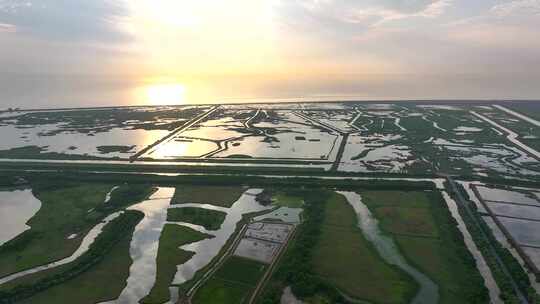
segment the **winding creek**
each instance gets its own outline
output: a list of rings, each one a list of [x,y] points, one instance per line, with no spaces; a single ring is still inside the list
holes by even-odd
[[[157,271],[156,260],[161,232],[166,222],[167,212],[171,200],[174,194],[175,188],[167,188],[161,187],[155,192],[148,199],[138,204],[129,207],[128,210],[136,210],[144,213],[144,217],[135,228],[130,247],[130,255],[133,261],[125,287],[117,299],[106,303],[137,303],[149,293],[155,282]]]
[[[144,219],[136,226],[130,247],[130,255],[133,261],[125,287],[118,299],[106,303],[137,303],[149,293],[155,282],[157,269],[156,261],[160,235],[165,224],[175,224],[185,226],[214,237],[180,247],[181,249],[194,252],[193,257],[186,263],[179,265],[172,284],[178,286],[192,279],[195,273],[207,265],[215,258],[226,243],[230,239],[243,215],[271,209],[271,206],[262,206],[254,198],[263,189],[248,189],[229,209],[212,205],[191,203],[174,205],[169,205],[176,189],[161,187],[148,199],[127,209],[145,213]],[[363,203],[360,195],[353,192],[338,191],[354,209],[358,216],[358,224],[366,238],[372,243],[385,261],[400,268],[414,278],[419,283],[420,288],[412,303],[437,303],[439,298],[438,287],[432,280],[407,263],[392,239],[381,232],[378,226],[378,222]],[[208,231],[201,226],[183,222],[167,222],[167,212],[168,208],[195,207],[227,212],[224,222],[218,231]],[[457,210],[457,205],[445,191],[441,191],[451,213],[458,223],[458,227],[464,237],[466,245],[475,258],[477,266],[489,290],[492,303],[501,303],[498,297],[500,292],[486,263],[467,230]],[[118,217],[122,211],[112,214],[91,229],[84,238],[79,248],[70,256],[61,260],[14,274],[0,279],[0,285],[24,276],[60,266],[72,262],[86,252],[107,223]],[[17,223],[8,232],[0,231],[0,244],[12,238],[28,229],[25,223],[38,211],[41,204],[32,194],[30,189],[7,192],[21,196],[16,207],[20,215],[13,221]],[[439,190],[444,190],[442,179],[389,178],[389,180],[433,181]],[[9,204],[0,204],[0,219],[4,223],[3,216],[11,213],[4,212]],[[174,303],[178,297],[177,287],[171,286],[171,302]],[[366,180],[374,178],[351,177],[351,179]],[[341,177],[315,177],[323,179],[338,179]],[[264,175],[269,177],[286,178],[286,176]],[[110,194],[116,187],[107,195],[106,201],[110,199]],[[21,200],[24,207],[19,210]]]
[[[402,256],[393,240],[389,237],[383,234],[379,228],[377,219],[375,219],[365,204],[363,204],[361,196],[354,192],[337,191],[337,193],[343,195],[354,209],[358,216],[358,224],[367,240],[371,242],[384,260],[390,264],[397,266],[411,276],[419,285],[419,290],[411,303],[415,304],[430,303],[438,303],[439,297],[438,286],[428,277],[407,263],[404,257]]]
[[[100,234],[105,226],[107,224],[122,214],[122,211],[111,214],[107,217],[101,222],[92,228],[84,238],[81,244],[77,250],[70,256],[66,258],[44,265],[33,268],[23,271],[1,278],[0,279],[0,285],[11,281],[24,276],[39,272],[50,269],[70,263],[74,261],[86,252],[87,252],[90,246]]]
[[[227,212],[225,219],[219,230],[208,233],[215,237],[207,239],[201,241],[185,245],[179,248],[183,250],[195,252],[192,258],[184,264],[177,266],[177,271],[173,281],[173,285],[179,285],[193,278],[196,272],[211,262],[212,259],[217,256],[227,241],[233,234],[239,221],[241,220],[243,215],[250,213],[271,209],[273,206],[261,206],[255,199],[255,195],[260,193],[263,189],[249,189],[234,203],[230,209],[213,206],[209,206],[198,204],[182,204],[173,206],[176,208],[197,206],[202,208],[207,207],[216,210]],[[188,226],[207,234],[209,231],[198,229],[197,225],[187,225],[183,223],[178,223],[184,225]]]

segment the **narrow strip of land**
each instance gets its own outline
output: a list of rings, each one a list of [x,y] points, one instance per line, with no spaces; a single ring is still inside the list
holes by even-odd
[[[164,137],[152,144],[141,150],[131,157],[130,158],[130,162],[136,161],[139,157],[145,154],[152,149],[165,142],[173,137],[177,134],[189,128],[214,112],[219,108],[219,105],[213,107],[209,110],[197,116],[182,126],[174,130],[168,134]]]
[[[472,221],[473,225],[475,225],[480,233],[480,237],[484,239],[486,244],[488,244],[488,249],[495,258],[496,261],[503,273],[509,280],[511,282],[512,288],[522,304],[528,304],[529,302],[527,298],[519,288],[517,284],[502,259],[498,254],[493,245],[490,241],[486,233],[483,229],[467,202],[458,188],[456,183],[452,177],[447,176],[447,181],[450,186],[450,190],[456,195],[456,203],[466,211],[467,215]]]
[[[518,134],[507,128],[502,126],[494,121],[474,111],[470,111],[470,113],[499,129],[503,131],[507,134],[506,138],[515,145],[536,159],[540,161],[540,152],[539,152],[523,143],[517,139],[519,136]]]
[[[357,130],[357,132],[352,132],[355,133],[363,131],[367,131],[368,130],[364,127],[359,127],[355,125],[356,121],[362,116],[362,112],[358,110],[355,111],[358,113],[348,124],[353,128]]]
[[[522,114],[507,108],[503,106],[497,105],[493,105],[494,107],[507,113],[525,121],[534,125],[540,127],[540,121],[534,119]]]

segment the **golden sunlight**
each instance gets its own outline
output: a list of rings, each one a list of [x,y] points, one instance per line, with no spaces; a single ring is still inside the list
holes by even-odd
[[[144,103],[148,105],[176,105],[185,103],[185,97],[186,89],[184,85],[175,83],[169,84],[153,84],[145,86],[143,90],[144,92]]]

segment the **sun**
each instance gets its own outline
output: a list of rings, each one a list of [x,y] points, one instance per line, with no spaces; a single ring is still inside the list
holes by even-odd
[[[145,87],[145,94],[146,104],[151,105],[176,105],[185,103],[185,99],[186,89],[184,85],[175,83],[170,84],[155,84],[149,85]]]

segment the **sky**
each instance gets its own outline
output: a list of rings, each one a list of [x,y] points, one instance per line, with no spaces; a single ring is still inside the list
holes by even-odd
[[[196,1],[174,0],[76,0],[0,0],[0,107],[9,105],[38,106],[182,103],[202,103],[259,98],[446,99],[540,99],[540,0],[228,0]]]

